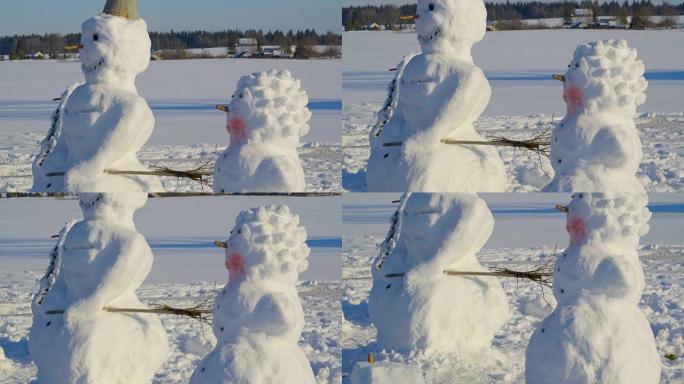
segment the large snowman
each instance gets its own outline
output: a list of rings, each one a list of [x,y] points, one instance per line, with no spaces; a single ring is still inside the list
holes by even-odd
[[[38,369],[37,383],[71,384],[75,383],[114,384],[150,383],[155,372],[166,360],[168,353],[168,340],[158,316],[151,314],[107,312],[104,307],[131,308],[146,308],[136,296],[135,291],[147,277],[153,262],[153,255],[144,237],[136,231],[133,221],[134,212],[145,204],[147,198],[144,193],[119,194],[82,194],[79,199],[85,220],[66,225],[52,254],[49,267],[32,302],[33,321],[29,335],[29,352]],[[45,314],[52,310],[65,310],[64,314]]]
[[[644,193],[645,189],[636,176],[642,156],[641,142],[633,119],[636,113],[636,108],[644,102],[647,83],[644,77],[644,64],[638,59],[636,50],[630,48],[624,40],[608,40],[588,43],[577,48],[565,74],[554,77],[564,82],[563,99],[567,106],[567,114],[552,133],[550,161],[555,172],[553,180],[543,190],[549,192],[609,192]]]
[[[32,192],[130,192],[143,191],[161,192],[162,188],[158,178],[154,176],[111,174],[104,171],[149,171],[138,159],[136,153],[141,149],[152,133],[155,122],[153,115],[145,100],[138,94],[135,83],[135,77],[149,66],[151,44],[145,21],[137,17],[136,0],[108,0],[104,12],[83,22],[80,53],[81,67],[87,82],[67,89],[57,110],[53,115],[51,127],[42,143],[40,153],[34,158],[33,169],[34,180]],[[50,176],[46,174],[64,172],[64,176]]]
[[[300,137],[308,133],[311,114],[307,107],[308,97],[305,91],[301,89],[300,81],[292,76],[288,70],[271,70],[251,74],[241,78],[229,104],[225,106],[217,106],[227,112],[227,129],[230,136],[230,145],[217,159],[214,169],[214,191],[219,192],[303,192],[306,188],[304,173],[297,151]]]
[[[373,283],[369,299],[369,315],[377,330],[377,343],[382,348],[408,354],[418,351],[427,359],[440,355],[474,356],[487,349],[496,331],[506,322],[508,315],[508,300],[498,279],[492,277],[452,276],[444,274],[444,270],[473,271],[488,271],[477,261],[476,254],[492,233],[494,220],[485,202],[474,194],[437,194],[415,193],[403,197],[385,242],[381,246],[381,252],[372,267]],[[404,272],[404,276],[400,278],[386,277],[387,274]]]
[[[637,306],[645,284],[644,275],[637,251],[640,237],[647,232],[650,213],[646,207],[648,197],[644,194],[607,196],[603,194],[576,193],[567,207],[567,228],[570,238],[570,246],[556,259],[553,282],[553,294],[557,301],[556,309],[538,325],[529,343],[526,354],[526,383],[531,384],[559,383],[564,384],[654,384],[659,382],[661,365],[650,324]]]
[[[297,293],[298,275],[307,268],[309,249],[305,243],[307,235],[305,228],[299,225],[299,217],[291,212],[287,206],[265,206],[241,212],[238,217],[226,243],[226,266],[229,272],[229,282],[217,295],[214,302],[213,329],[218,344],[199,364],[189,382],[196,384],[212,383],[239,384],[312,384],[315,380],[308,358],[297,344],[305,322],[303,309]]]
[[[472,45],[484,37],[486,26],[486,10],[482,0],[418,0],[415,24],[422,53],[404,59],[397,69],[397,75],[390,85],[388,98],[379,114],[379,121],[370,133],[371,152],[367,167],[366,182],[369,191],[477,192],[501,192],[507,188],[507,180],[504,165],[495,147],[489,146],[443,144],[444,139],[479,141],[484,139],[474,130],[473,123],[487,106],[492,91],[481,69],[475,65],[471,53]]]

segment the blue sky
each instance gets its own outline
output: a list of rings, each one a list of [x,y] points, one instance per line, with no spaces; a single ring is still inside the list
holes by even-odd
[[[138,0],[139,13],[147,22],[150,30],[160,31],[177,30],[216,30],[237,28],[242,29],[252,28],[268,30],[273,29],[299,29],[312,28],[324,32],[328,30],[341,31],[341,11],[340,0],[147,0]],[[106,0],[0,0],[0,35],[4,35],[55,32],[60,33],[80,31],[81,22],[102,10]]]

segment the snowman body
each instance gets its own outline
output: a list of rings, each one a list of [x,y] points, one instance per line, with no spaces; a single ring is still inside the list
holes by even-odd
[[[570,245],[556,260],[554,272],[553,291],[558,306],[536,329],[529,343],[526,354],[526,382],[530,384],[550,383],[603,384],[658,383],[660,376],[660,361],[650,325],[637,305],[645,285],[643,271],[637,253],[639,237],[647,232],[650,213],[646,207],[647,195],[620,195],[608,197],[602,194],[576,193],[568,207],[567,229],[570,234]]]
[[[482,70],[474,64],[470,48],[485,35],[486,11],[483,4],[474,0],[439,0],[435,1],[418,1],[416,26],[422,52],[403,61],[389,89],[389,97],[380,113],[382,129],[376,128],[371,133],[371,154],[367,168],[366,181],[369,191],[477,192],[503,192],[507,185],[505,168],[496,150],[491,146],[443,144],[443,140],[483,141],[483,137],[475,131],[473,124],[486,107],[492,93]]]
[[[297,291],[298,274],[306,269],[309,250],[305,243],[306,231],[299,225],[299,218],[285,206],[266,206],[245,211],[240,214],[227,242],[226,263],[230,276],[228,284],[217,294],[214,304],[213,329],[217,342],[215,349],[200,362],[189,382],[196,384],[206,383],[257,384],[312,384],[315,379],[307,357],[297,343],[305,323],[303,310]]]
[[[404,197],[389,236],[381,248],[381,253],[373,266],[373,284],[369,299],[369,315],[377,330],[377,339],[380,347],[406,353],[420,350],[426,358],[438,355],[478,353],[488,346],[495,333],[505,322],[508,316],[508,306],[505,292],[496,278],[471,276],[448,276],[442,272],[446,270],[469,271],[487,271],[476,259],[475,255],[488,239],[493,229],[493,218],[484,201],[475,195],[463,194],[428,194],[417,193]],[[392,278],[385,275],[399,272],[406,273],[402,278]]]
[[[214,168],[214,191],[221,192],[302,192],[306,189],[304,173],[297,151],[300,137],[308,133],[311,114],[307,107],[308,99],[306,92],[301,89],[300,81],[292,76],[288,70],[281,71],[274,70],[255,73],[242,77],[228,107],[227,118],[227,129],[230,135],[230,146],[217,158]]]
[[[55,147],[41,153],[34,161],[34,192],[60,192],[69,191],[92,192],[163,192],[160,181],[155,176],[139,175],[121,175],[107,174],[105,170],[124,171],[150,171],[137,159],[137,152],[141,149],[152,133],[155,121],[152,112],[144,99],[138,94],[135,84],[135,77],[149,66],[151,44],[144,19],[128,20],[122,17],[101,14],[83,22],[82,29],[81,67],[87,81],[66,93],[58,112],[59,132],[49,132],[46,140],[56,141]],[[45,176],[51,172],[65,172],[65,176]]]
[[[636,51],[628,47],[625,41],[606,40],[593,42],[577,48],[565,76],[563,98],[567,106],[567,115],[552,132],[550,160],[555,173],[552,182],[543,189],[547,192],[601,192],[644,193],[645,189],[636,175],[642,156],[641,142],[634,121],[637,106],[644,102],[647,83],[644,78],[644,65],[637,57]]]
[[[134,292],[142,283],[151,269],[153,256],[143,236],[136,231],[132,220],[134,211],[145,203],[146,194],[82,194],[79,199],[85,220],[76,223],[62,233],[60,241],[54,250],[51,265],[32,304],[33,322],[29,336],[29,351],[38,368],[38,383],[150,383],[155,371],[165,361],[168,354],[168,341],[158,316],[150,314],[105,312],[104,307],[133,308],[145,308]],[[66,310],[62,315],[46,315],[46,310]]]

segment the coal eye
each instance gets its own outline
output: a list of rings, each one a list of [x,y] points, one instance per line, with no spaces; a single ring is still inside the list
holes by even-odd
[[[579,68],[580,64],[579,66],[579,63],[576,63],[575,66],[577,68]]]
[[[432,2],[428,7],[430,11],[434,11],[435,7],[435,6]]]
[[[93,35],[93,39],[94,41],[98,41],[99,39],[99,33],[98,35],[97,33]]]

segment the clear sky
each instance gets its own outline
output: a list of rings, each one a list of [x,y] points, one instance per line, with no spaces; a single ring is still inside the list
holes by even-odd
[[[298,29],[313,28],[320,32],[330,30],[341,33],[341,0],[138,0],[139,13],[147,22],[150,30],[158,31],[179,30],[201,30],[246,29],[251,28],[267,30],[271,29]],[[106,0],[0,0],[0,35],[79,32],[81,23],[89,17],[102,11]]]

